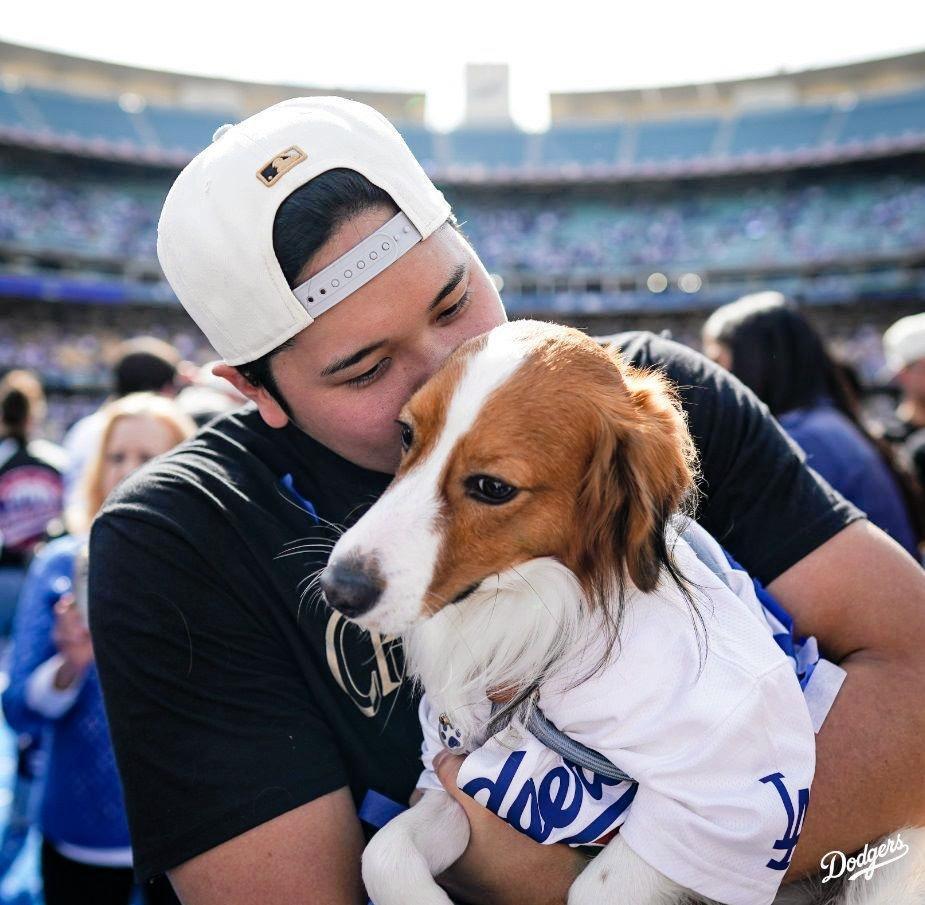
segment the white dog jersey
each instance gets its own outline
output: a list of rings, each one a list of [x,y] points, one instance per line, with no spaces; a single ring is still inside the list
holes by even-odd
[[[629,846],[652,867],[693,892],[733,905],[766,905],[773,900],[799,837],[815,767],[815,735],[843,680],[845,671],[819,657],[814,640],[793,641],[786,615],[770,601],[760,602],[749,576],[727,562],[718,544],[693,525],[701,555],[707,544],[714,566],[722,562],[723,583],[680,538],[673,549],[681,573],[693,584],[703,629],[678,588],[664,580],[655,593],[627,592],[620,642],[602,669],[588,679],[575,684],[605,653],[602,630],[589,624],[589,640],[568,673],[541,685],[538,703],[546,718],[572,739],[605,756],[636,782],[611,781],[568,761],[522,729],[511,726],[468,754],[457,779],[461,790],[540,843],[604,844],[618,831]],[[446,716],[434,711],[425,694],[419,707],[424,733],[422,789],[442,789],[432,769],[433,757],[445,747],[466,750]],[[486,720],[492,705],[483,703]]]

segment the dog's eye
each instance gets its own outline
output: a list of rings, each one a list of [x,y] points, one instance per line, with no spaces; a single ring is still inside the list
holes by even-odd
[[[496,505],[507,502],[517,494],[518,489],[496,478],[486,475],[474,475],[466,479],[466,488],[469,495],[480,502]]]
[[[402,448],[406,453],[410,448],[414,439],[414,433],[411,425],[397,419],[395,423],[400,424]]]

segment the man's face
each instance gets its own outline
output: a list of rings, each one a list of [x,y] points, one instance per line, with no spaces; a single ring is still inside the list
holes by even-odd
[[[366,468],[391,473],[397,468],[401,451],[399,426],[394,422],[405,402],[435,373],[448,355],[467,339],[480,334],[507,320],[494,284],[467,242],[449,225],[444,225],[365,285],[326,312],[295,337],[294,345],[273,357],[271,368],[283,396],[289,404],[295,425],[338,454]],[[393,212],[376,208],[357,216],[338,229],[297,277],[300,284],[345,253],[389,220]]]

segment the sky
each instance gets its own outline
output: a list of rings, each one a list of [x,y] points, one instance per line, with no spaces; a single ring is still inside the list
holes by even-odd
[[[925,49],[925,4],[914,0],[880,0],[863,4],[817,0],[663,2],[659,0],[541,0],[535,3],[476,0],[452,3],[429,0],[322,2],[217,2],[202,0],[119,0],[51,0],[42,4],[6,3],[0,20],[0,40],[146,67],[261,82],[277,82],[328,87],[425,91],[428,125],[445,131],[459,124],[464,110],[464,67],[467,62],[505,62],[511,66],[511,104],[516,124],[535,131],[548,125],[548,92],[664,85],[770,74]]]

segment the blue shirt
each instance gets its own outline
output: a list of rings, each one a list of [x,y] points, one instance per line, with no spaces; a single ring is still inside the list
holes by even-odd
[[[58,719],[46,720],[30,708],[26,701],[26,685],[35,669],[57,653],[51,636],[54,623],[53,606],[62,595],[71,590],[74,562],[82,540],[68,536],[50,543],[34,558],[27,575],[15,618],[9,684],[2,696],[3,711],[10,726],[17,732],[33,730],[38,719],[45,721],[48,758],[38,826],[49,841],[90,848],[109,849],[129,847],[130,841],[120,780],[117,772],[96,667],[91,665],[73,705]]]
[[[898,542],[918,560],[916,539],[906,507],[896,480],[876,449],[849,419],[824,399],[815,406],[785,413],[777,420],[806,453],[807,463],[847,499],[866,512],[869,519]]]

